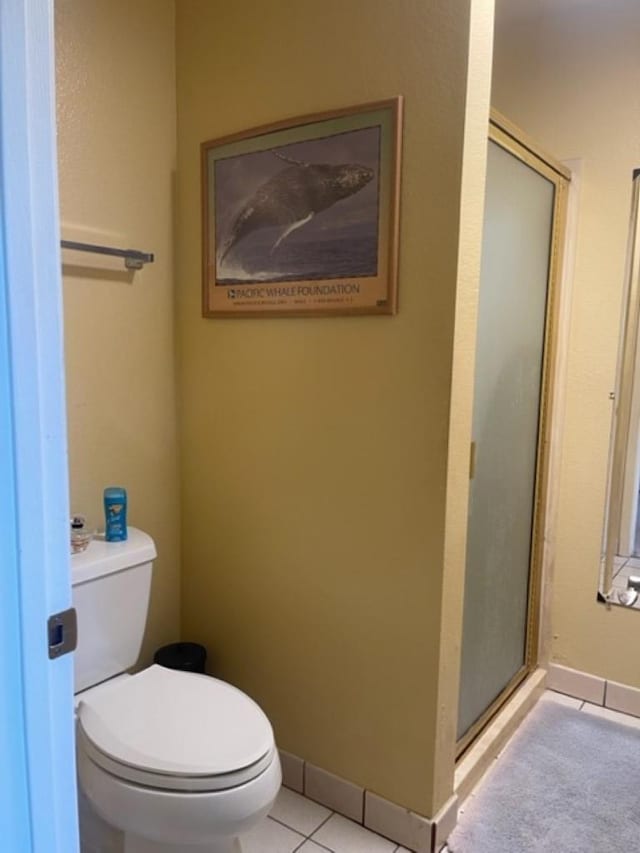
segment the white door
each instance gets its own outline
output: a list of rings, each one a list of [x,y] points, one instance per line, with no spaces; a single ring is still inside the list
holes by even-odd
[[[53,42],[53,9],[50,0],[1,0],[0,5],[0,521],[0,691],[0,846],[9,853],[73,853],[78,849],[74,752],[72,654],[50,659],[48,617],[70,607],[67,465],[65,435],[61,292],[54,111]],[[64,630],[54,641],[66,638]]]

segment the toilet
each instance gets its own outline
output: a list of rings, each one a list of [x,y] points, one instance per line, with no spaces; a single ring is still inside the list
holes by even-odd
[[[84,552],[72,555],[73,600],[78,619],[78,645],[75,655],[76,733],[79,786],[98,816],[124,833],[124,853],[242,853],[242,836],[269,813],[281,785],[281,768],[270,722],[258,705],[243,692],[221,680],[204,675],[168,669],[155,664],[133,675],[127,673],[139,656],[148,607],[153,562],[157,553],[152,539],[141,531],[130,527],[127,542],[111,543],[94,539]]]

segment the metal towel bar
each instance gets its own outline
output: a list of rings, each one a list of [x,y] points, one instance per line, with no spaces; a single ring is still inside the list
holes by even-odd
[[[121,249],[85,243],[66,240],[61,240],[61,248],[94,253],[124,258],[125,268],[135,270],[143,268],[144,264],[154,262],[154,254],[132,249]]]

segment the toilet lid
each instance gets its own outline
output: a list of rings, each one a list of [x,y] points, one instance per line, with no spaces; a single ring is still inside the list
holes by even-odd
[[[275,747],[272,728],[265,714],[255,702],[238,689],[216,678],[153,666],[122,681],[110,689],[80,700],[77,714],[83,733],[92,745],[113,761],[156,774],[186,777],[207,777],[229,774],[260,762]]]

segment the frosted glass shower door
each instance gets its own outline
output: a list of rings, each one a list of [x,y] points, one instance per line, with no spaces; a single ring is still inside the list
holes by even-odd
[[[470,486],[458,738],[463,738],[526,668],[526,648],[531,563],[548,290],[556,184],[492,140],[489,144],[476,357],[473,419],[474,465]]]

